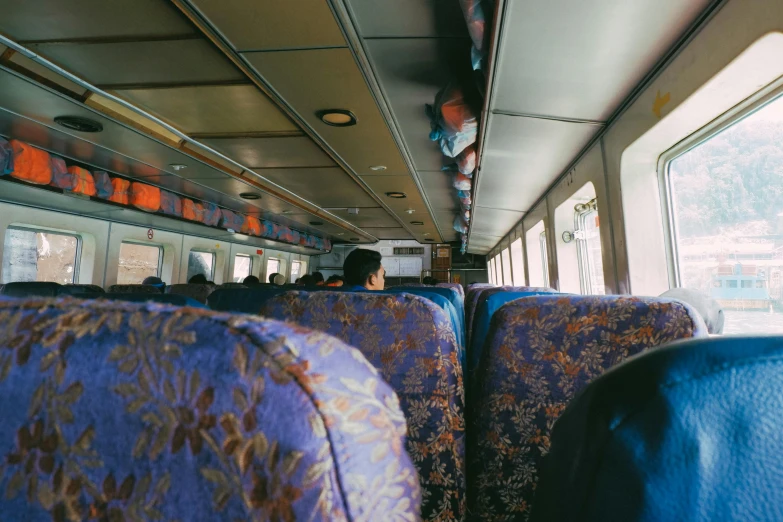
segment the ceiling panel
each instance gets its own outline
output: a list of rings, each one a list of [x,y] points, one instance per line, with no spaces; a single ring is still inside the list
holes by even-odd
[[[466,23],[459,3],[453,0],[348,0],[357,22],[360,35],[365,38],[380,37],[467,37]]]
[[[372,175],[371,166],[384,164],[387,168],[384,174],[405,174],[408,170],[372,95],[349,49],[322,49],[303,51],[248,53],[243,55],[275,89],[359,175]],[[340,109],[350,110],[357,118],[357,124],[350,127],[335,127],[324,124],[316,115],[317,110]]]
[[[593,125],[520,117],[492,115],[487,130],[487,145],[484,151],[478,185],[477,205],[510,210],[527,211],[584,147],[600,128]]]
[[[382,240],[395,239],[415,239],[403,228],[397,227],[399,228],[364,228],[363,230]]]
[[[499,236],[503,236],[517,224],[521,220],[525,213],[505,210],[500,210],[492,208],[474,207],[472,210],[472,234],[480,235]]]
[[[330,167],[335,165],[329,156],[307,137],[269,137],[267,138],[232,138],[204,139],[198,140],[252,169],[299,167]]]
[[[328,209],[329,212],[351,223],[360,228],[365,229],[368,227],[375,228],[396,228],[401,226],[398,221],[388,214],[386,210],[382,208],[360,208],[358,215],[349,214],[347,210],[343,209]]]
[[[149,42],[96,43],[86,44],[41,44],[29,45],[31,49],[99,87],[107,87],[119,85],[145,85],[163,83],[176,83],[180,84],[237,81],[247,81],[246,77],[224,56],[204,39],[186,39]]]
[[[439,170],[443,164],[443,156],[437,143],[429,140],[430,122],[425,112],[425,104],[432,104],[437,93],[448,79],[455,77],[466,68],[465,59],[469,56],[471,43],[468,38],[452,39],[393,39],[371,40],[366,42],[372,62],[417,170]]]
[[[496,236],[480,235],[471,233],[469,249],[470,253],[483,254],[487,253],[499,243],[503,236]]]
[[[265,95],[253,85],[225,85],[223,86],[207,86],[128,90],[118,91],[119,95],[132,103],[169,122],[188,134],[207,133],[211,134],[286,131],[299,131],[298,127]]]
[[[264,169],[255,171],[260,175],[275,183],[280,185],[323,208],[338,207],[377,207],[377,202],[347,174],[339,166],[329,168],[299,169]]]
[[[179,11],[169,2],[156,0],[0,0],[0,31],[17,40],[25,41],[36,40],[53,40],[116,37],[175,35],[195,34],[195,29]]]
[[[326,0],[258,0],[251,2],[244,0],[191,0],[192,4],[198,8],[220,31],[237,50],[269,50],[347,46],[342,34]]]
[[[620,2],[616,0],[558,0],[529,2],[520,0],[509,2],[503,25],[514,29],[503,32],[496,72],[492,109],[522,113],[604,121],[693,21],[709,4],[711,0],[639,0]]]
[[[378,196],[387,205],[396,213],[401,216],[406,216],[405,210],[412,209],[416,212],[409,215],[411,220],[421,220],[426,221],[430,218],[423,201],[413,180],[408,176],[369,176],[362,179]],[[388,192],[402,192],[408,196],[403,199],[397,199],[384,196]]]
[[[439,171],[435,172],[419,171],[419,177],[431,206],[435,212],[442,210],[456,211],[460,209],[459,201],[456,195],[456,191],[453,187],[452,182],[452,174]]]

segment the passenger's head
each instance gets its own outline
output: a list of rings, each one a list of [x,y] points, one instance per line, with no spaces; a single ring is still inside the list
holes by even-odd
[[[307,287],[312,286],[316,286],[317,285],[316,280],[312,275],[306,275],[301,278],[300,279],[298,284],[301,286],[305,286]]]
[[[260,282],[259,278],[253,275],[249,275],[243,280],[243,284],[248,286],[260,284]]]
[[[156,276],[149,276],[143,280],[142,285],[149,286],[154,286],[159,288],[163,288],[166,286],[162,279]]]
[[[322,273],[317,271],[312,274],[312,276],[314,279],[316,285],[321,286],[324,284],[324,277]]]
[[[382,265],[382,257],[379,252],[365,249],[356,249],[349,254],[346,259],[343,267],[345,280],[347,284],[355,286],[361,286],[369,290],[383,290],[385,286],[385,271]]]
[[[271,279],[272,284],[279,286],[280,286],[284,285],[286,281],[285,276],[281,275],[283,274],[275,273]]]
[[[274,278],[279,274],[277,273],[273,273],[268,276],[268,282],[272,284],[274,284]]]
[[[717,301],[701,292],[684,288],[674,288],[665,292],[660,296],[662,297],[680,300],[689,305],[702,317],[710,334],[722,334],[724,326],[724,313],[721,306]]]
[[[344,278],[341,276],[337,275],[333,275],[328,278],[328,279],[325,284],[328,287],[342,287],[344,283]]]
[[[189,285],[190,284],[206,284],[209,282],[208,281],[204,274],[197,274],[193,276],[188,280]]]
[[[428,285],[434,286],[438,284],[438,280],[431,276],[428,276],[423,279],[423,284]]]

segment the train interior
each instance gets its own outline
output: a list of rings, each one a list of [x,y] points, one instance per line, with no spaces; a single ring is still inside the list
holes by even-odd
[[[781,464],[783,320],[783,2],[738,0],[0,0],[0,393],[8,399],[0,407],[0,519],[25,520],[388,520],[393,521],[781,520],[783,497],[774,487]],[[350,261],[362,258],[361,275]]]

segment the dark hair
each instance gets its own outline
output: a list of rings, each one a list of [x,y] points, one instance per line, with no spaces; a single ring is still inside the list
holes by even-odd
[[[270,275],[269,274],[268,281],[269,283],[274,284],[274,279],[278,274],[279,273],[274,273]]]
[[[208,283],[207,279],[204,274],[197,274],[193,276],[188,280],[189,285],[190,284],[206,284]]]
[[[161,287],[165,287],[165,283],[159,277],[155,276],[148,276],[143,280],[142,285]]]
[[[317,271],[312,274],[312,276],[317,284],[318,283],[324,282],[324,277],[322,273]]]
[[[371,275],[377,273],[381,267],[382,255],[376,251],[364,249],[354,249],[347,257],[343,266],[344,275],[346,283],[350,285],[360,286],[364,286]]]
[[[428,276],[423,279],[423,284],[428,285],[434,286],[438,284],[438,280],[432,276]]]
[[[305,275],[299,280],[299,284],[303,286],[315,286],[316,282],[315,278],[311,275]]]
[[[344,282],[345,282],[345,278],[339,275],[331,275],[326,282],[327,284],[339,281]]]
[[[260,284],[260,282],[259,278],[253,275],[249,275],[243,280],[243,284],[246,285],[253,285]]]

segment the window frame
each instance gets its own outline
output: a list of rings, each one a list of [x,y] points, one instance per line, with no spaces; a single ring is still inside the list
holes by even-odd
[[[523,241],[523,237],[519,237],[509,245],[509,251],[511,260],[512,276],[513,284],[516,286],[526,286],[524,271],[525,267],[525,257]],[[518,249],[519,255],[519,261],[521,262],[521,266],[517,266],[514,255],[515,247],[518,243],[519,247]]]
[[[208,281],[214,281],[215,272],[217,260],[217,254],[215,251],[204,249],[195,248],[191,248],[188,252],[188,259],[190,259],[190,254],[194,252],[197,253],[203,253],[212,255],[211,274],[207,278]],[[188,263],[189,266],[189,260]],[[187,270],[186,273],[187,276]]]
[[[679,265],[678,238],[670,172],[670,166],[673,161],[684,154],[708,141],[729,128],[762,109],[767,105],[783,97],[783,80],[777,80],[771,84],[765,86],[742,102],[730,109],[720,116],[694,132],[661,154],[658,160],[658,179],[661,208],[670,288],[675,288],[681,285],[681,271]]]
[[[574,234],[576,242],[578,264],[581,290],[583,295],[594,295],[593,289],[594,283],[592,279],[591,263],[591,259],[588,247],[588,239],[580,236],[580,232],[584,233],[586,230],[587,217],[594,213],[598,216],[597,197],[584,204],[576,206],[574,210]],[[603,273],[603,264],[599,268]],[[600,231],[598,239],[600,246]],[[580,206],[584,208],[576,210]],[[602,262],[603,260],[603,250],[602,253]]]
[[[234,281],[234,274],[236,267],[236,257],[245,257],[249,258],[250,263],[249,265],[249,269],[247,277],[253,274],[254,256],[249,254],[241,253],[235,253],[232,262],[232,267],[231,280]],[[243,281],[239,281],[240,283]]]
[[[288,276],[289,283],[294,283],[294,273],[293,268],[296,263],[299,267],[299,271],[298,271],[296,276],[297,278],[301,278],[303,276],[301,272],[301,267],[302,269],[303,262],[299,260],[292,260],[291,263],[290,275]]]
[[[120,253],[121,255],[122,244],[131,244],[143,246],[154,247],[158,248],[159,252],[158,259],[158,263],[156,277],[163,277],[161,276],[163,269],[164,257],[165,253],[163,245],[155,243],[150,243],[142,241],[136,240],[127,240],[123,239],[120,243]],[[119,279],[119,255],[117,261],[118,270],[118,274],[117,279]]]
[[[544,287],[550,287],[550,282],[548,260],[547,242],[546,225],[543,230],[539,234],[539,243],[540,253],[542,264],[542,268],[544,279]]]
[[[278,271],[280,270],[281,264],[281,259],[277,257],[267,257],[264,268],[265,270],[265,281],[268,281],[269,277],[272,273],[279,273]],[[273,272],[269,272],[269,262],[273,260],[278,262],[278,266],[277,271]]]
[[[9,230],[16,230],[36,233],[53,234],[76,238],[77,243],[76,248],[76,253],[74,263],[74,269],[71,284],[78,284],[80,272],[82,250],[83,240],[82,236],[77,233],[61,231],[60,230],[45,228],[38,228],[33,226],[15,225],[9,225],[6,229],[6,235]],[[2,240],[5,241],[5,235]]]
[[[510,248],[508,247],[501,251],[500,256],[501,260],[504,285],[508,285],[513,286],[514,284],[513,280],[513,276],[510,257]],[[507,278],[508,275],[508,281],[506,280]]]

